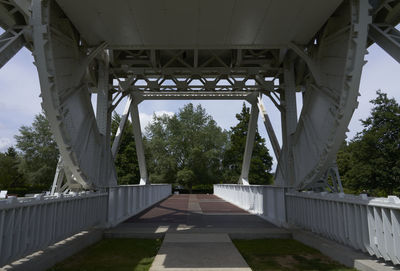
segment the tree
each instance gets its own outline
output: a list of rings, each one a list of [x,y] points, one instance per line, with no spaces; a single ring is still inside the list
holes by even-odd
[[[364,129],[353,138],[348,145],[344,145],[338,155],[338,163],[344,186],[358,192],[366,190],[375,195],[388,195],[400,192],[400,105],[392,98],[388,98],[386,94],[377,90],[377,98],[371,101],[374,106],[369,117],[365,120],[361,120]]]
[[[250,108],[246,107],[244,102],[241,113],[235,115],[239,122],[236,126],[231,127],[230,136],[230,144],[225,153],[223,163],[225,170],[224,178],[226,182],[234,183],[238,182],[241,173],[241,169],[245,147],[246,139],[248,131],[248,126],[250,118]],[[270,184],[272,181],[272,175],[269,173],[272,166],[272,159],[266,146],[265,145],[265,140],[259,134],[257,128],[250,166],[249,181],[253,184]]]
[[[23,126],[19,129],[20,135],[15,136],[17,142],[16,146],[21,152],[22,159],[19,165],[19,172],[24,175],[25,178],[29,185],[34,186],[39,186],[45,188],[49,188],[52,184],[58,160],[59,152],[55,141],[52,135],[49,124],[44,114],[42,113],[35,116],[32,126]]]
[[[179,110],[178,114],[171,117],[167,115],[159,116],[153,115],[153,121],[146,128],[146,150],[151,182],[164,182],[175,183],[178,181],[186,186],[190,191],[194,184],[216,183],[220,181],[222,177],[222,157],[228,140],[227,135],[206,112],[199,104],[196,108],[190,103]]]
[[[12,188],[15,188],[24,186],[25,181],[22,174],[18,170],[20,159],[14,147],[10,147],[5,153],[0,153],[0,189],[4,189],[8,190]]]
[[[119,150],[116,157],[115,164],[118,178],[118,182],[120,185],[125,184],[135,184],[139,183],[140,179],[140,175],[137,158],[135,142],[133,132],[133,127],[131,121],[127,120],[126,126],[122,136]],[[113,143],[119,124],[121,120],[121,116],[115,113],[112,120],[112,135],[111,139]]]

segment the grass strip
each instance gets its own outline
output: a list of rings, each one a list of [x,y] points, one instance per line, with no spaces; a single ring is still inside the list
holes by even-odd
[[[348,268],[334,261],[328,257],[322,254],[317,250],[307,246],[295,240],[289,239],[258,239],[256,240],[233,240],[233,242],[246,261],[253,271],[265,271],[280,270],[287,271],[310,270],[333,271],[342,271],[357,270],[355,269]]]
[[[69,258],[49,269],[48,271],[107,271],[111,270],[114,271],[148,271],[161,245],[162,241],[161,239],[133,239],[104,239],[97,243],[81,251]]]

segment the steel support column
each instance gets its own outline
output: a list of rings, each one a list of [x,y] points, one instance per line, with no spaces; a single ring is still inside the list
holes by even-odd
[[[242,165],[241,174],[239,181],[239,184],[248,185],[249,185],[249,173],[252,154],[257,126],[258,117],[259,111],[258,107],[256,103],[253,103],[251,108],[250,121],[249,119],[248,131],[246,139],[245,151],[244,152]]]
[[[129,95],[123,112],[123,113],[121,117],[121,120],[119,124],[118,130],[117,130],[115,138],[112,145],[112,154],[115,161],[121,142],[121,139],[125,129],[125,128],[131,106],[132,99]]]
[[[284,91],[281,95],[281,100],[283,103],[284,107],[281,112],[282,134],[282,149],[283,155],[279,158],[287,161],[280,161],[280,163],[285,165],[284,171],[285,177],[285,181],[284,185],[289,186],[294,183],[294,164],[292,150],[292,143],[291,136],[295,133],[297,124],[297,115],[296,94],[295,83],[294,66],[292,62],[286,60],[284,63]]]
[[[149,184],[148,177],[147,169],[145,159],[144,148],[143,144],[141,128],[138,108],[138,104],[137,104],[134,99],[132,106],[131,104],[130,110],[133,128],[134,137],[135,139],[136,151],[138,160],[140,175],[140,184],[143,185]]]
[[[103,163],[102,166],[105,171],[105,176],[109,176],[110,169],[109,161],[113,161],[111,151],[111,126],[112,110],[110,110],[110,106],[112,102],[112,95],[110,86],[109,71],[109,56],[105,52],[99,62],[98,73],[98,81],[97,104],[97,108],[96,119],[99,132],[102,136],[102,142],[101,142],[104,146],[102,154],[103,160],[102,158]]]
[[[98,71],[98,82],[97,105],[96,118],[99,131],[104,137],[104,142],[106,145],[106,149],[108,150],[110,149],[111,125],[111,113],[113,113],[109,111],[109,104],[111,100],[111,94],[109,84],[109,69],[108,56],[105,56],[103,61],[100,61]]]

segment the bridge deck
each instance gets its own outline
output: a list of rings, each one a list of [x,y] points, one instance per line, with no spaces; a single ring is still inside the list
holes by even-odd
[[[104,236],[113,238],[124,237],[139,237],[148,238],[161,237],[168,233],[227,233],[233,238],[290,238],[290,233],[282,229],[278,228],[257,216],[249,213],[213,195],[197,194],[199,195],[174,195],[143,212],[127,220],[116,227],[107,231]]]

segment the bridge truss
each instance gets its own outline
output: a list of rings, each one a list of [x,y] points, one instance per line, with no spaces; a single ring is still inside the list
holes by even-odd
[[[183,99],[246,100],[251,104],[251,114],[240,183],[249,184],[248,173],[258,116],[261,112],[278,163],[275,181],[277,185],[302,189],[324,189],[329,186],[332,191],[341,191],[340,178],[335,163],[337,151],[345,138],[348,124],[357,105],[359,83],[367,47],[375,42],[400,63],[400,33],[395,27],[400,20],[400,0],[371,0],[279,1],[226,1],[219,3],[187,1],[172,1],[167,7],[163,1],[117,1],[111,5],[111,1],[45,0],[1,0],[0,5],[0,26],[6,30],[0,37],[0,68],[24,46],[32,50],[39,75],[44,109],[59,147],[61,156],[52,191],[99,189],[115,186],[117,182],[114,162],[128,115],[131,114],[141,177],[140,184],[149,184],[139,119],[138,104],[145,100]],[[280,146],[262,101],[263,96],[268,97],[281,114],[282,146]],[[127,96],[127,102],[115,140],[111,142],[111,116],[116,107]],[[301,115],[297,117],[296,92],[301,92],[303,96]],[[97,92],[96,115],[92,108],[90,96]]]

